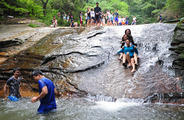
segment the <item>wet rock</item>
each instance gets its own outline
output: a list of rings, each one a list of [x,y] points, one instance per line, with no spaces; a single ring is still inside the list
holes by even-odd
[[[169,50],[174,51],[178,48],[174,46],[174,47],[169,48]]]
[[[13,39],[4,41],[0,41],[0,49],[9,47],[14,46],[16,46],[22,44],[22,40],[17,38]]]
[[[93,34],[87,37],[87,39],[97,36],[97,35],[105,33],[105,31],[101,31],[99,32],[93,33]]]
[[[174,31],[175,31],[175,33],[173,37],[173,41],[171,43],[172,46],[169,50],[175,51],[174,52],[178,55],[174,55],[177,56],[173,62],[173,67],[176,69],[181,71],[180,73],[181,75],[184,74],[182,71],[184,71],[184,25],[182,21],[180,22],[179,22]]]
[[[151,95],[147,98],[146,98],[144,102],[147,103],[145,102],[150,102],[154,103],[158,102],[167,103],[172,103],[181,104],[182,103],[183,105],[184,101],[184,96],[182,94],[184,93],[180,93],[176,92],[174,93],[155,93]]]

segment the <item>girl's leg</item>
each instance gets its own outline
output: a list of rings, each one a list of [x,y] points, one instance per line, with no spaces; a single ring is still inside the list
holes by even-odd
[[[134,58],[131,58],[131,60],[132,68],[133,68],[131,72],[132,72],[132,73],[136,71],[135,68],[135,62]]]
[[[138,65],[137,58],[138,60],[138,57],[136,53],[134,53],[134,55],[135,65]]]
[[[123,57],[123,53],[120,53],[120,56],[118,60],[121,60]]]
[[[128,51],[126,55],[126,60],[127,60],[129,64],[128,67],[132,66],[131,65],[131,61],[130,56]]]

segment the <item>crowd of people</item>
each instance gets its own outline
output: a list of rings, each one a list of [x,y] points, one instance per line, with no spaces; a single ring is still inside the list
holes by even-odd
[[[110,10],[106,11],[106,13],[103,12],[99,6],[99,5],[98,1],[95,8],[92,7],[91,9],[89,6],[84,14],[82,11],[79,13],[79,17],[80,25],[78,26],[82,27],[85,23],[85,27],[98,26],[113,26],[130,25],[128,16],[124,17],[119,16],[118,11],[117,9],[115,12],[111,12]],[[74,22],[74,18],[71,11],[70,13],[69,11],[68,15],[64,13],[62,16],[63,20],[68,22],[70,23],[70,27],[77,27],[78,25],[78,23],[76,22]],[[52,22],[52,27],[57,27],[57,20],[55,20],[55,16],[54,15]],[[136,18],[134,15],[131,25],[136,25]],[[58,18],[60,18],[60,12],[58,12]]]
[[[136,71],[136,66],[138,66],[138,51],[136,46],[138,45],[135,43],[131,34],[131,30],[130,29],[126,29],[125,32],[125,33],[122,38],[121,45],[121,50],[116,53],[116,54],[120,56],[120,57],[117,59],[121,61],[122,60],[124,68],[125,67],[132,67],[131,73],[137,72]]]
[[[96,6],[94,9],[89,7],[88,7],[86,12],[85,15],[85,23],[86,27],[95,26],[111,26],[128,25],[129,23],[129,19],[126,15],[126,17],[123,17],[119,16],[118,11],[117,9],[114,13],[109,10],[105,13],[102,11],[101,10],[100,6],[99,8],[99,4],[97,1]],[[133,18],[132,25],[136,25],[136,17],[134,16]],[[80,15],[81,17],[81,14]]]

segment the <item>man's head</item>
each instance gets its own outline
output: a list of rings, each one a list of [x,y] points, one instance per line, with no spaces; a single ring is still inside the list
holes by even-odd
[[[21,75],[20,68],[15,68],[13,71],[13,73],[15,77],[19,77]]]
[[[53,16],[54,21],[55,20],[55,16]]]
[[[96,4],[97,8],[99,4],[97,1]]]
[[[33,75],[34,80],[37,81],[41,79],[42,77],[43,79],[43,73],[41,71],[37,70],[38,71],[34,71],[32,75]]]

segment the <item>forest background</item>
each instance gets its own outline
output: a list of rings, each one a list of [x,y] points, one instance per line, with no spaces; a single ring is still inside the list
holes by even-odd
[[[0,20],[5,20],[7,16],[22,17],[30,18],[31,19],[35,19],[46,24],[46,25],[50,25],[53,17],[55,15],[58,20],[58,24],[61,26],[66,26],[69,24],[62,20],[64,19],[59,19],[57,15],[58,12],[62,13],[61,14],[61,18],[64,11],[67,15],[71,11],[74,17],[74,21],[79,22],[79,17],[80,11],[86,12],[88,7],[93,7],[93,9],[96,5],[96,2],[99,2],[99,5],[104,13],[108,10],[109,10],[114,13],[117,8],[120,16],[128,16],[130,21],[132,20],[133,16],[136,16],[137,20],[137,24],[146,24],[151,23],[158,22],[157,17],[161,14],[163,18],[163,21],[173,20],[178,18],[178,19],[184,16],[184,0],[1,0],[0,3]]]

